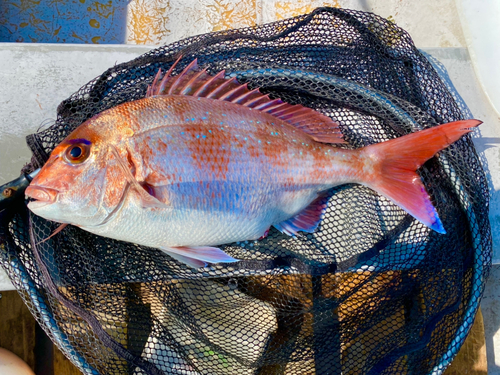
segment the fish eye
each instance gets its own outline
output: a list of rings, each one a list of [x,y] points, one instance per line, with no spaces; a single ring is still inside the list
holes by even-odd
[[[74,164],[79,164],[83,162],[87,159],[90,154],[90,146],[85,143],[78,143],[70,145],[66,150],[65,153],[65,158],[69,163]]]
[[[68,152],[72,160],[73,159],[79,159],[83,153],[83,151],[82,147],[78,146],[74,146]]]

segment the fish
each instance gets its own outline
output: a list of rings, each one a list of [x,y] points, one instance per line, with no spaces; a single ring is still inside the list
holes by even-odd
[[[226,77],[224,69],[213,76],[199,67],[196,58],[177,75],[172,74],[178,59],[165,74],[159,69],[144,98],[121,104],[106,110],[85,121],[55,147],[46,163],[27,188],[24,194],[31,200],[27,207],[35,214],[63,225],[73,225],[94,234],[158,249],[190,267],[198,268],[217,263],[229,263],[238,261],[219,248],[223,244],[264,238],[272,226],[288,236],[315,232],[325,210],[324,197],[332,187],[350,183],[367,186],[396,204],[422,223],[440,234],[446,231],[417,171],[429,159],[481,124],[479,120],[461,120],[425,129],[383,142],[356,149],[347,148],[339,124],[326,115],[305,106],[288,104],[238,82],[235,77]]]

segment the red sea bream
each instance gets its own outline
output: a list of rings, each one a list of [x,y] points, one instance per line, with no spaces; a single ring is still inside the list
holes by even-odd
[[[478,125],[481,121],[465,120],[441,125],[381,143],[354,150],[338,147],[343,141],[337,122],[311,109],[274,100],[231,79],[224,78],[224,71],[212,77],[193,62],[176,77],[167,72],[162,80],[156,77],[145,98],[125,103],[104,111],[83,123],[54,149],[48,161],[26,190],[26,195],[34,199],[28,206],[35,214],[57,222],[71,224],[99,235],[161,249],[176,259],[193,267],[200,267],[208,263],[237,261],[216,247],[221,244],[262,238],[272,226],[289,235],[314,231],[320,222],[323,209],[320,198],[329,188],[346,183],[364,184],[390,199],[424,224],[441,233],[445,231],[416,170],[427,160]]]

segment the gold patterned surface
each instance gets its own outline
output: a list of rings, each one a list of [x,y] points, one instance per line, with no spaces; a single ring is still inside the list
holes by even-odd
[[[263,0],[103,0],[99,1],[87,0],[52,0],[48,1],[34,0],[2,0],[0,4],[0,42],[64,43],[133,44],[161,45],[194,35],[214,31],[253,26],[259,23]]]
[[[173,0],[134,0],[129,3],[128,10],[127,31],[126,42],[130,44],[138,44],[161,45],[204,32],[218,31],[244,27],[254,26],[257,22],[258,11],[257,0],[211,0],[207,1]]]
[[[171,6],[169,0],[134,0],[129,3],[128,9],[127,32],[126,42],[133,44],[159,44],[168,37],[171,32],[170,18]]]
[[[273,6],[269,7],[268,11],[275,12],[270,15],[271,20],[280,20],[305,14],[309,13],[315,9],[319,7],[329,6],[330,7],[341,7],[338,0],[327,1],[307,0],[289,0],[287,1],[275,1]]]
[[[417,46],[432,47],[464,47],[465,43],[454,0],[444,0],[440,2],[425,0],[418,2],[407,0],[398,0],[370,2],[358,0],[98,0],[0,0],[0,42],[86,43],[163,45],[188,37],[208,32],[253,26],[308,13],[318,7],[329,6],[373,12],[394,22],[409,32],[414,39]]]
[[[214,0],[210,6],[205,11],[206,16],[204,19],[210,23],[212,31],[229,30],[227,29],[254,26],[257,20],[256,0],[244,0],[240,1],[228,0]]]

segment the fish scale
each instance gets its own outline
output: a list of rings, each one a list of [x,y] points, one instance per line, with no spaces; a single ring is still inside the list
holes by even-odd
[[[310,202],[310,196],[325,188],[327,184],[320,185],[317,180],[307,179],[308,169],[313,168],[314,159],[307,153],[314,150],[311,146],[314,141],[300,134],[292,139],[288,148],[289,158],[285,157],[281,150],[276,150],[272,138],[277,136],[281,145],[283,140],[274,126],[267,126],[266,119],[243,121],[229,110],[229,116],[215,115],[196,125],[191,120],[185,125],[178,125],[172,115],[168,117],[171,123],[160,124],[157,128],[135,134],[130,141],[133,152],[139,154],[143,164],[161,166],[162,176],[158,176],[159,170],[155,173],[154,190],[162,197],[167,197],[172,207],[182,209],[193,209],[210,212],[209,216],[213,219],[222,211],[231,211],[222,218],[226,225],[215,224],[207,231],[216,233],[217,241],[231,242],[241,235],[228,230],[227,220],[249,228],[255,228],[253,234],[246,230],[247,236],[258,238],[262,236],[267,228],[252,225],[251,218],[263,215],[256,207],[269,207],[269,202],[276,201],[276,206],[289,207],[292,212],[298,209],[294,206],[308,204],[298,202],[297,184],[301,181],[310,187],[302,190],[306,193],[305,201]],[[199,236],[201,244],[209,236],[196,230],[193,234],[187,229],[192,219],[188,214],[182,218],[175,219],[182,221],[182,231],[176,231],[182,238],[189,237],[194,240]],[[145,150],[149,145],[149,139],[160,139],[172,138],[172,143],[166,145],[164,152],[151,154]],[[194,117],[198,113],[206,113],[205,108],[219,104],[208,99],[204,101],[197,100],[198,108],[190,108]],[[144,117],[148,123],[157,123],[161,118],[160,112],[153,111],[148,117]],[[296,186],[291,194],[286,195],[281,192],[289,186]],[[220,117],[227,117],[226,124],[222,129],[218,126]],[[136,179],[148,183],[148,176],[135,175]],[[165,160],[179,160],[181,163],[166,163]],[[168,181],[168,184],[158,185],[157,180]],[[273,221],[282,219],[277,212]],[[279,152],[279,163],[276,163],[276,152]],[[219,157],[220,153],[225,151],[225,157]],[[169,243],[178,243],[172,237]],[[281,216],[288,217],[290,212],[286,212]],[[157,113],[159,118],[150,118]],[[168,102],[172,98],[161,98]],[[295,129],[288,129],[294,135]],[[279,211],[275,206],[271,211]],[[262,123],[262,128],[255,127]],[[171,105],[164,103],[167,108]],[[291,204],[287,199],[296,203]],[[329,174],[325,171],[325,177]],[[246,156],[253,153],[251,157]]]

